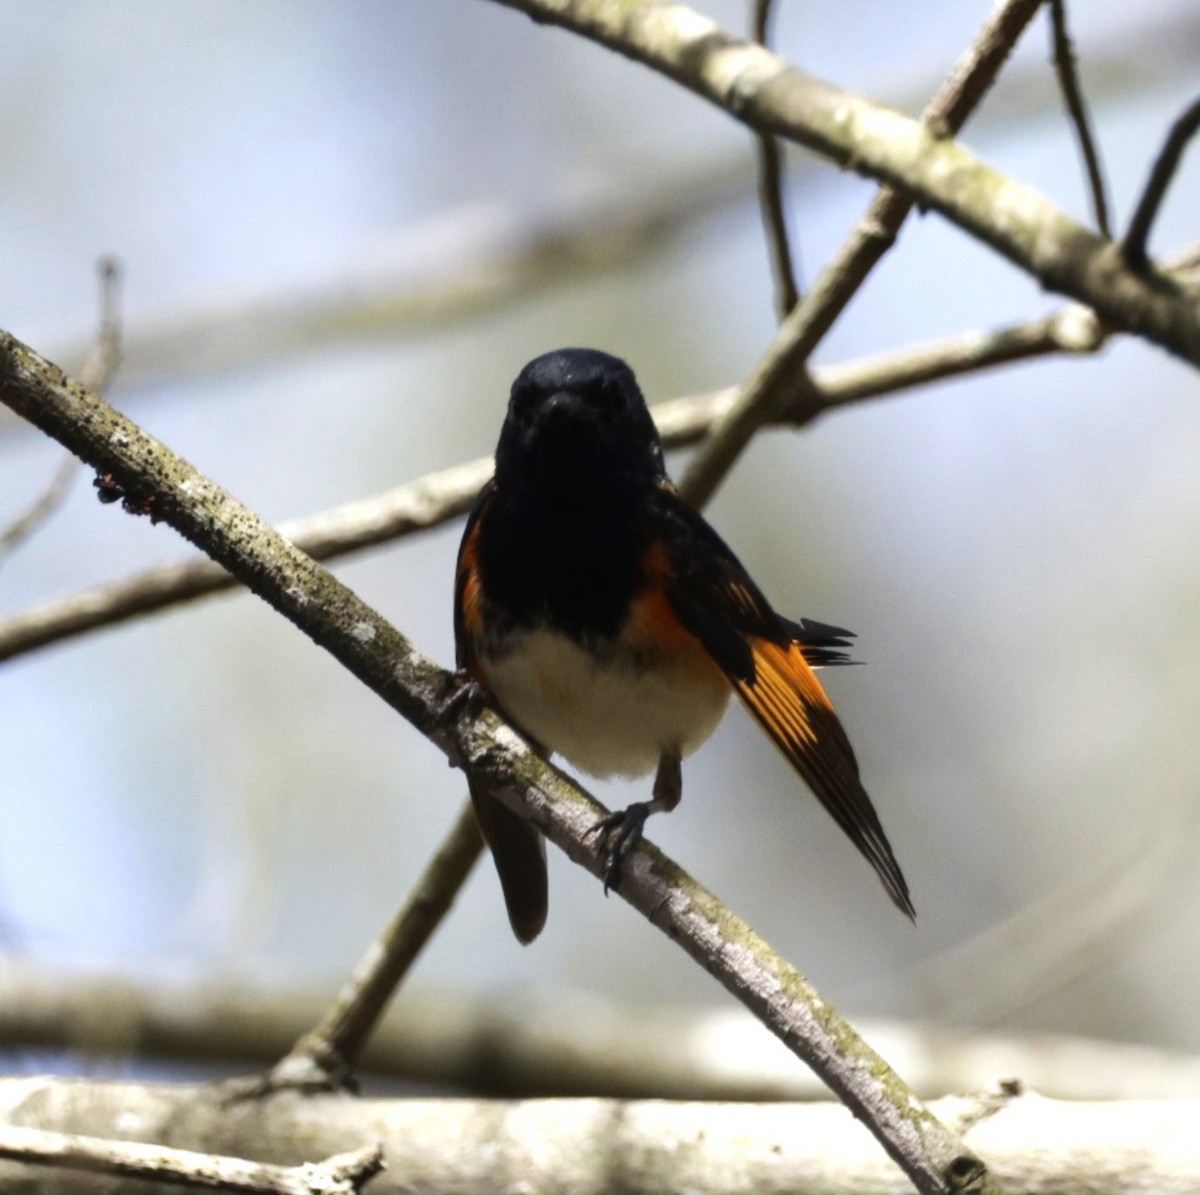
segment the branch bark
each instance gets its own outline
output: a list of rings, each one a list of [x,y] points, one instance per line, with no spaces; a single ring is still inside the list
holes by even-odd
[[[492,0],[546,22],[580,33],[670,78],[762,134],[770,133],[800,143],[841,165],[906,191],[922,206],[936,211],[1031,275],[1045,287],[1092,307],[1105,322],[1153,341],[1194,364],[1200,364],[1200,295],[1156,270],[1144,275],[1127,267],[1119,247],[1078,224],[1033,189],[990,168],[955,141],[942,138],[919,123],[802,72],[761,47],[737,38],[687,5],[659,0],[631,3],[614,0]]]
[[[192,466],[5,332],[0,335],[0,400],[110,477],[137,509],[173,526],[294,623],[461,766],[473,771],[494,795],[533,823],[574,861],[598,876],[603,868],[590,839],[590,831],[606,812],[593,798],[533,752],[514,730],[486,709],[467,725],[447,720],[443,712],[460,687],[454,675],[440,669],[348,589]],[[832,1091],[867,1125],[920,1191],[936,1195],[966,1190],[984,1193],[997,1191],[984,1163],[930,1113],[808,982],[749,927],[648,842],[630,857],[618,893],[691,955],[828,1083]]]

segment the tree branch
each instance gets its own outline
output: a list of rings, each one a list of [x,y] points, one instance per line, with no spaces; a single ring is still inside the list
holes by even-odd
[[[716,425],[691,462],[679,489],[698,506],[707,500],[753,436],[781,404],[790,401],[818,408],[819,400],[813,388],[807,360],[874,267],[890,249],[914,202],[910,195],[887,186],[881,187],[845,243],[821,272],[809,294],[783,322],[772,344],[746,381],[734,406]],[[999,5],[922,114],[922,123],[942,135],[956,132],[986,92],[1042,0],[1007,0]]]
[[[1066,11],[1066,0],[1050,0],[1052,55],[1068,115],[1075,129],[1084,163],[1097,229],[1106,238],[1111,237],[1105,181],[1098,151],[1090,125],[1086,106],[1079,82],[1074,49],[1067,22]]]
[[[1115,246],[1080,225],[1032,189],[989,168],[955,141],[942,138],[918,123],[808,75],[765,50],[737,38],[686,5],[653,0],[635,4],[601,0],[491,0],[584,35],[654,69],[761,132],[769,132],[804,145],[846,167],[909,192],[922,207],[931,208],[1017,265],[1046,287],[1093,307],[1106,323],[1148,338],[1194,364],[1200,363],[1200,298],[1157,272],[1146,277],[1128,268]]]
[[[379,1146],[366,1147],[328,1158],[324,1162],[288,1167],[251,1162],[244,1159],[113,1139],[106,1139],[0,1124],[0,1158],[25,1164],[148,1180],[191,1188],[219,1189],[261,1195],[358,1195],[366,1182],[385,1167]]]
[[[535,989],[504,995],[408,985],[372,1036],[358,1062],[369,1074],[471,1094],[519,1098],[551,1096],[744,1101],[814,1100],[827,1098],[827,1088],[741,1008],[622,1003],[590,994]],[[57,1049],[90,1058],[168,1059],[176,1066],[194,1063],[247,1070],[268,1067],[325,1014],[328,1000],[314,991],[272,987],[143,980],[114,975],[79,976],[8,962],[0,971],[0,1053]],[[1001,1075],[1015,1075],[1044,1094],[1071,1100],[1200,1098],[1200,1056],[1144,1046],[1054,1035],[989,1033],[924,1023],[856,1017],[857,1030],[895,1064],[922,1099],[981,1089]],[[980,954],[965,960],[979,971]]]
[[[315,1026],[297,1039],[286,1056],[276,1063],[266,1080],[266,1087],[342,1085],[359,1064],[362,1052],[396,989],[449,909],[483,850],[483,841],[471,802],[467,800],[445,840],[416,883],[405,904],[377,941],[370,946],[347,982]]]
[[[814,399],[792,394],[775,422],[789,427],[810,421],[825,411],[991,367],[1058,352],[1083,353],[1096,351],[1108,336],[1088,308],[1066,307],[1052,317],[996,330],[968,332],[951,339],[813,370]],[[432,528],[464,513],[491,472],[491,458],[481,458],[426,476],[404,486],[306,518],[282,524],[278,532],[316,560],[329,560]],[[35,606],[0,622],[0,662],[88,632],[239,586],[236,577],[206,559],[159,568]],[[732,407],[737,390],[730,389],[664,402],[652,408],[665,444],[670,449],[696,443]]]
[[[1138,204],[1121,249],[1125,260],[1131,269],[1140,271],[1148,268],[1147,244],[1151,228],[1188,143],[1200,127],[1200,99],[1197,99],[1174,123],[1157,157]]]
[[[786,173],[783,149],[772,135],[761,135],[756,138],[759,201],[775,284],[777,310],[782,321],[794,307],[800,296],[793,261],[788,230]],[[772,13],[772,0],[751,0],[752,14],[752,39],[760,45],[768,46]]]
[[[603,866],[588,835],[605,811],[592,797],[532,751],[514,730],[486,708],[467,724],[449,721],[443,712],[460,685],[332,576],[193,467],[7,333],[0,333],[0,401],[70,448],[148,511],[189,538],[325,649],[457,763],[474,773],[492,794],[532,822],[574,861],[599,877]],[[648,842],[630,856],[619,894],[698,961],[817,1073],[870,1129],[921,1192],[996,1191],[983,1162],[929,1112],[796,970],[720,902]]]
[[[509,1103],[463,1099],[350,1100],[340,1096],[278,1096],[260,1103],[215,1109],[203,1089],[116,1083],[0,1079],[0,1116],[71,1131],[113,1136],[132,1120],[152,1137],[215,1152],[291,1159],[299,1141],[318,1155],[353,1148],[366,1136],[382,1142],[389,1168],[371,1183],[371,1195],[446,1195],[519,1190],[526,1195],[658,1195],[666,1190],[708,1195],[753,1192],[757,1195],[911,1195],[911,1186],[895,1171],[845,1109],[834,1103],[758,1105],[581,1099]],[[1200,1187],[1200,1101],[1076,1103],[1049,1100],[1007,1084],[984,1096],[938,1101],[937,1113],[958,1126],[989,1158],[1004,1189],[1024,1195],[1125,1195],[1150,1190],[1156,1195],[1194,1195]],[[6,1195],[42,1195],[44,1186],[5,1167],[2,1177]],[[70,1185],[70,1195],[92,1195],[94,1185]]]

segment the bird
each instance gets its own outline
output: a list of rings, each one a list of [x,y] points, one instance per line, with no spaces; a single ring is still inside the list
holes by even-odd
[[[454,627],[457,665],[465,680],[484,689],[504,716],[539,750],[596,777],[654,775],[651,799],[636,802],[596,823],[606,888],[615,887],[650,815],[675,809],[682,795],[682,760],[712,734],[735,695],[874,869],[896,907],[916,920],[909,889],[863,783],[849,739],[814,669],[846,662],[851,631],[809,619],[794,621],[778,615],[740,561],[703,516],[683,499],[667,475],[660,438],[634,373],[622,359],[596,349],[563,347],[527,363],[514,381],[495,454],[495,470],[472,504],[460,545],[455,573]],[[549,904],[545,849],[541,833],[468,776],[475,813],[498,872],[511,926],[520,943],[532,942],[544,928]]]

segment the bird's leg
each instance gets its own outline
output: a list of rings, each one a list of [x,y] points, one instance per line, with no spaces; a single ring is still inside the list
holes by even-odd
[[[672,811],[679,803],[682,792],[681,753],[677,745],[662,750],[653,787],[653,799],[648,802],[637,802],[598,821],[587,833],[600,836],[599,852],[605,860],[604,879],[604,891],[617,887],[625,859],[642,837],[645,821],[652,813]]]
[[[452,742],[448,760],[450,767],[467,769],[462,751],[458,747],[460,728],[464,722],[471,722],[489,703],[489,693],[485,686],[466,669],[459,669],[453,674],[452,687],[435,712],[435,721],[444,730],[449,732]]]

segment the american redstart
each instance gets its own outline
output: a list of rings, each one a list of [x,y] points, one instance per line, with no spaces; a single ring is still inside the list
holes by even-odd
[[[530,362],[516,378],[495,455],[495,473],[473,504],[459,550],[456,574],[455,629],[458,666],[489,691],[504,714],[533,742],[596,777],[655,774],[651,801],[634,803],[596,826],[606,861],[606,886],[618,884],[623,860],[639,838],[647,815],[675,808],[681,797],[681,760],[713,733],[733,691],[876,871],[896,906],[914,917],[908,889],[858,771],[851,745],[813,667],[846,662],[847,631],[809,620],[793,622],[778,615],[730,549],[702,517],[680,497],[666,475],[660,439],[632,370],[621,360],[597,350],[572,348],[548,353]],[[498,870],[512,927],[520,942],[531,942],[545,925],[548,895],[544,843],[539,832],[472,781],[474,807]]]

